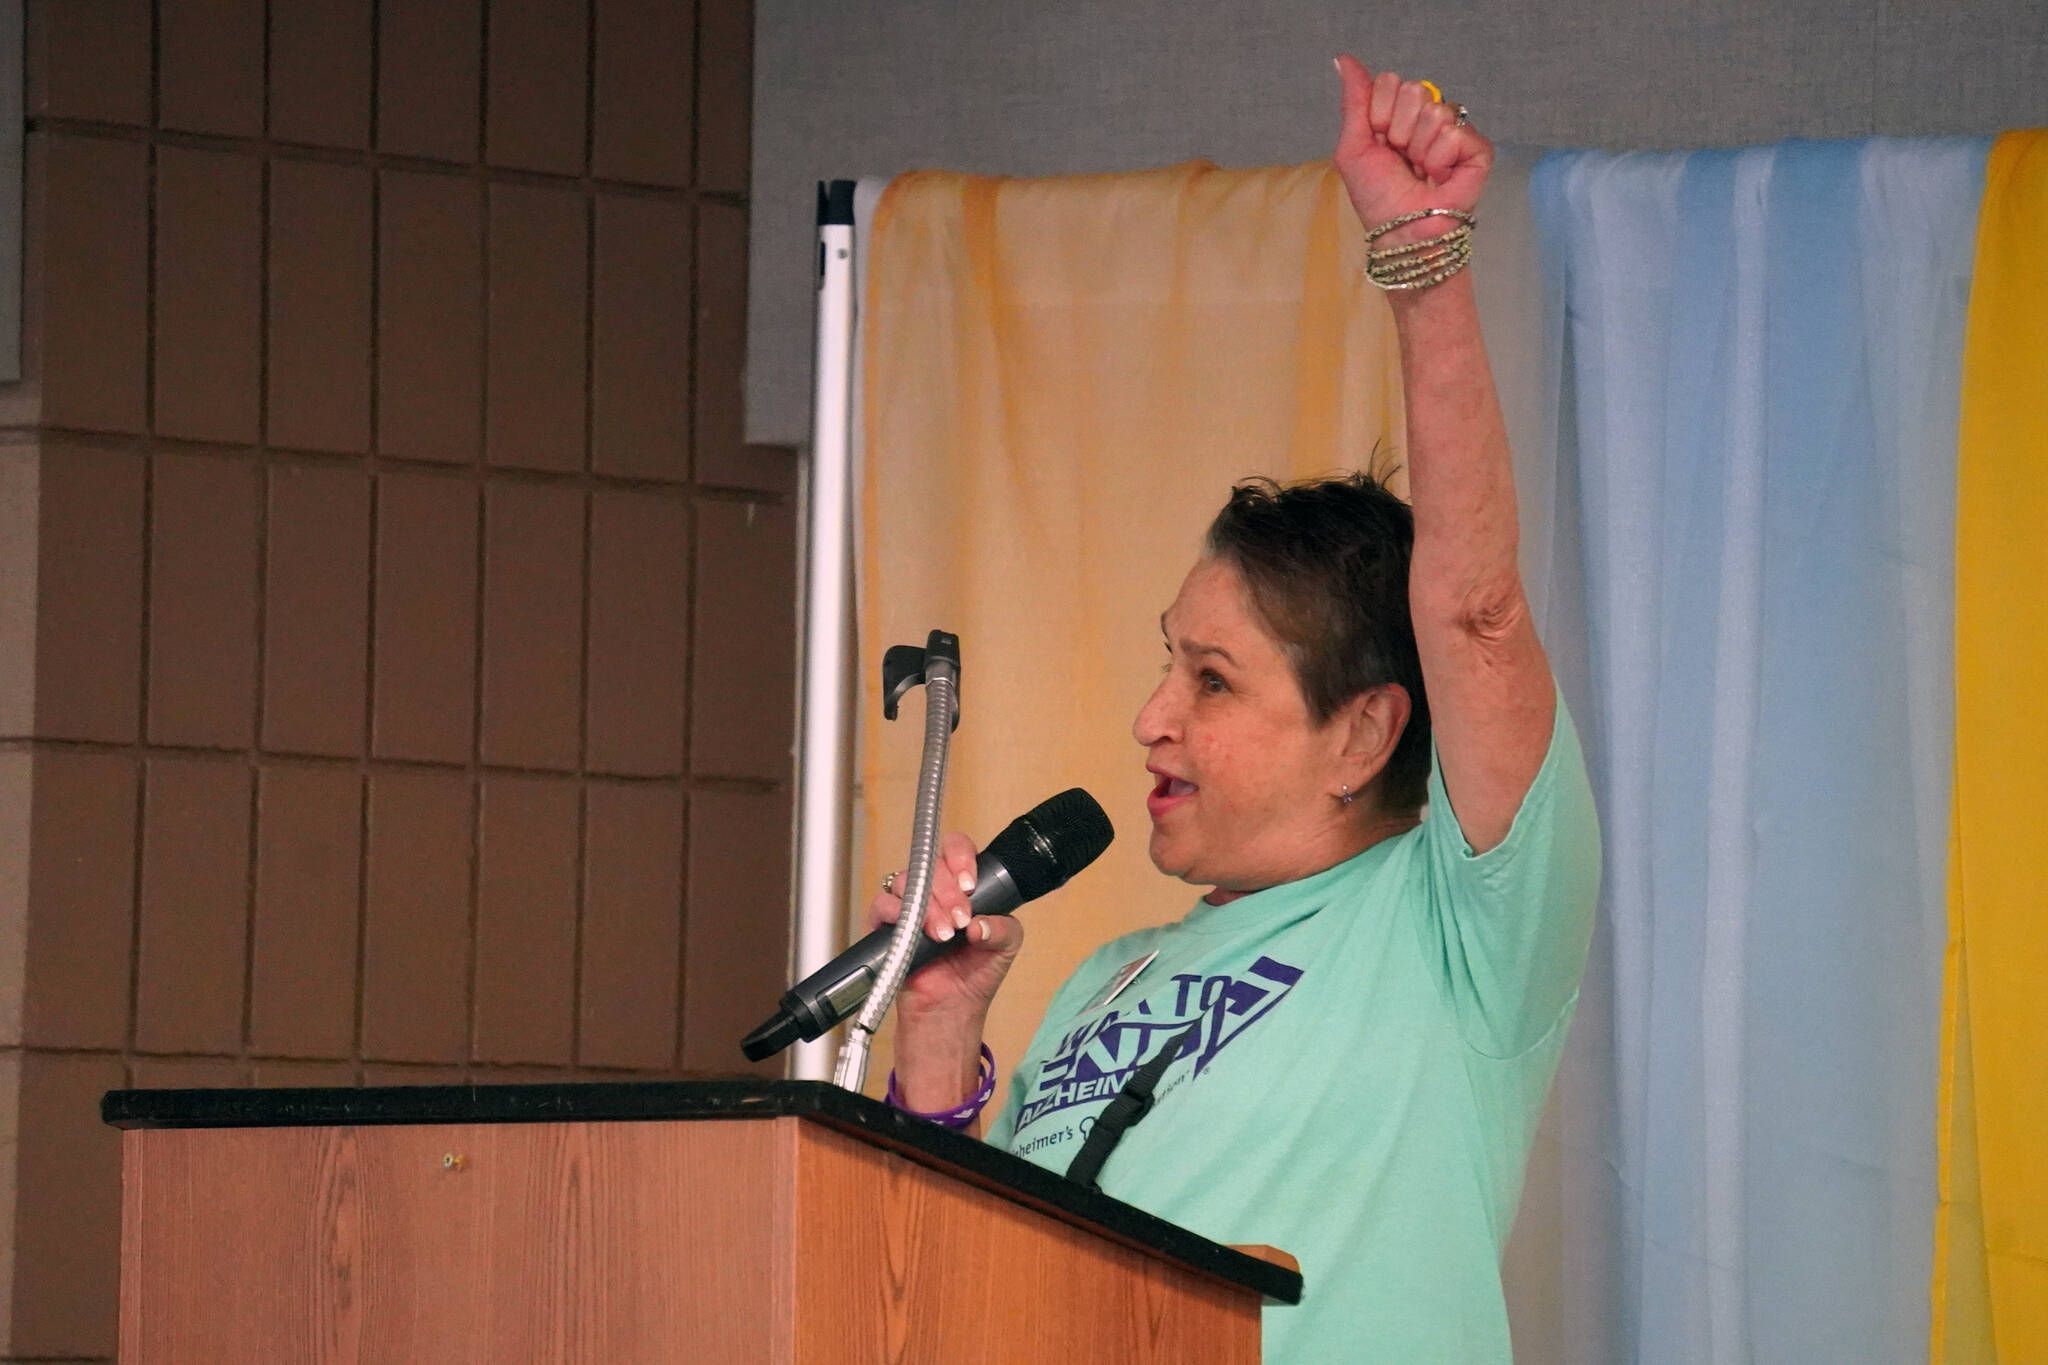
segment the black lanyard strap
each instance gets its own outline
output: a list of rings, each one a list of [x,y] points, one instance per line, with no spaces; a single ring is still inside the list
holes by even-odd
[[[1143,1118],[1153,1105],[1155,1088],[1172,1062],[1195,1042],[1204,1021],[1199,1019],[1162,1046],[1139,1069],[1100,1114],[1066,1173],[1068,1178],[1090,1189],[1097,1189],[1100,1170],[1126,1130]]]

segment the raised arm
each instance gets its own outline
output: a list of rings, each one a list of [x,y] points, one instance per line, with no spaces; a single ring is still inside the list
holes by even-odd
[[[1407,423],[1406,459],[1415,530],[1409,598],[1442,775],[1465,840],[1482,853],[1504,840],[1545,754],[1554,719],[1554,692],[1548,663],[1534,628],[1517,565],[1517,512],[1505,426],[1485,351],[1470,273],[1463,270],[1429,287],[1389,292],[1398,332]],[[1424,209],[1476,210],[1492,162],[1494,148],[1475,128],[1458,126],[1455,106],[1436,102],[1422,83],[1370,71],[1348,55],[1337,60],[1343,87],[1343,124],[1334,160],[1365,230]],[[1391,231],[1371,244],[1379,249],[1441,235],[1458,221],[1437,215]]]

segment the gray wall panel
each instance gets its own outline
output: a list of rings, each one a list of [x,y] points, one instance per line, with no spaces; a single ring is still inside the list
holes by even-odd
[[[758,0],[747,431],[753,442],[802,443],[808,439],[813,182],[929,167],[1024,175],[1137,168],[1200,156],[1235,165],[1292,163],[1326,155],[1335,132],[1333,54],[1345,50],[1439,82],[1497,140],[1531,146],[1683,147],[1814,137],[1981,132],[2048,122],[2048,0],[1551,0],[1449,4],[1402,0],[1352,8],[1307,0],[1086,0],[998,5],[951,0]]]

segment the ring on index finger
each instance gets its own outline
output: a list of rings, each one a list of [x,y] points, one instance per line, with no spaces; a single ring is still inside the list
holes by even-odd
[[[896,882],[899,872],[891,871],[882,879],[881,888],[884,894],[896,895]]]
[[[1469,111],[1466,105],[1460,104],[1454,106],[1456,116],[1453,126],[1462,128],[1469,125]]]

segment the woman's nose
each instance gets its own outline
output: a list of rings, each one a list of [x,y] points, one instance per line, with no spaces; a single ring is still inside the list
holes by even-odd
[[[1172,737],[1174,719],[1170,693],[1171,677],[1162,679],[1135,717],[1132,728],[1133,736],[1140,745],[1148,748],[1161,740]]]

